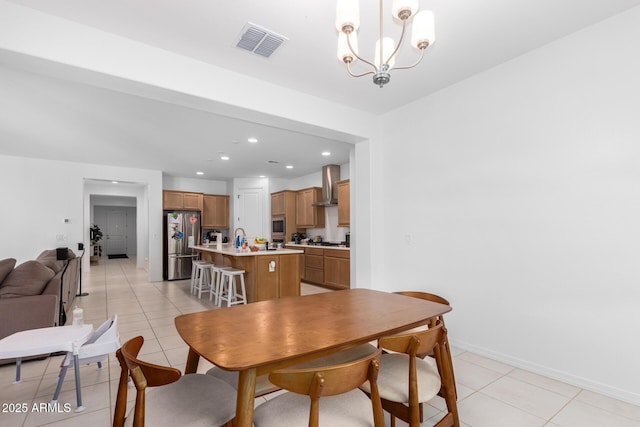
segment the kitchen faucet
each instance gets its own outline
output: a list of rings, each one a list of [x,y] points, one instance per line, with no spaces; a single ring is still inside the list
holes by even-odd
[[[244,229],[241,227],[239,227],[234,230],[234,242],[236,242],[236,247],[240,246],[243,243],[238,241],[238,231],[241,231],[242,233],[242,237],[245,238],[246,238],[246,234]]]

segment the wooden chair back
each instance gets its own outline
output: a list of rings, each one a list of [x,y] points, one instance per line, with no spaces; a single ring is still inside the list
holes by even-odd
[[[398,294],[403,295],[415,298],[431,301],[442,304],[451,306],[450,305],[449,301],[442,297],[438,295],[420,291],[400,291],[394,293]]]
[[[360,359],[342,364],[324,367],[302,368],[288,368],[272,372],[269,376],[270,382],[279,387],[300,394],[308,395],[311,401],[310,406],[309,427],[317,427],[319,422],[319,403],[320,397],[341,394],[356,389],[366,381],[370,381],[372,407],[375,427],[384,427],[384,417],[378,389],[377,380],[381,350],[379,349],[369,355]]]
[[[402,295],[434,302],[451,306],[450,305],[449,301],[438,295],[420,291],[403,291],[395,293]],[[450,366],[453,366],[450,346],[448,340],[444,318],[442,315],[437,317],[445,330],[445,338],[444,349],[445,355],[448,359]],[[457,388],[455,384],[455,375],[453,369],[451,369],[451,373],[453,380],[454,386],[453,390],[457,400]],[[426,352],[424,353],[418,353],[418,357],[423,358],[427,356],[433,356],[433,352]]]
[[[137,336],[124,343],[120,349],[115,352],[121,367],[121,373],[119,381],[114,418],[114,427],[123,427],[126,415],[127,387],[128,377],[131,377],[136,388],[136,398],[134,410],[134,416],[133,427],[144,427],[145,388],[149,387],[162,386],[178,380],[182,375],[180,370],[174,368],[157,365],[142,361],[137,358],[144,341],[143,336]]]
[[[394,416],[402,419],[412,427],[417,426],[422,422],[422,408],[418,398],[418,383],[416,365],[416,360],[421,354],[430,353],[434,355],[441,380],[441,389],[440,393],[447,403],[449,411],[436,426],[453,426],[458,420],[453,369],[446,351],[446,330],[442,321],[438,319],[434,321],[429,328],[404,334],[399,334],[382,338],[378,342],[380,348],[409,355],[409,402],[408,407],[400,403],[382,400],[383,406],[392,416],[392,425],[395,425]]]

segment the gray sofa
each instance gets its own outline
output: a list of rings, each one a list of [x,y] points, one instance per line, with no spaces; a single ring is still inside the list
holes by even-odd
[[[76,295],[79,280],[80,260],[71,250],[67,250],[68,261],[57,261],[56,249],[43,251],[35,260],[25,262],[15,267],[16,260],[11,258],[0,260],[0,339],[19,331],[54,326],[60,326],[66,324],[66,317],[71,314],[72,305]]]

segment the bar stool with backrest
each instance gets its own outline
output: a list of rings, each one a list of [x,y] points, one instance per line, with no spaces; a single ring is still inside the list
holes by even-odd
[[[235,414],[236,391],[226,383],[210,375],[198,374],[182,375],[178,369],[148,363],[137,358],[144,341],[141,335],[128,341],[116,352],[121,368],[113,423],[114,427],[122,427],[126,424],[136,427],[150,426],[157,427],[181,427],[210,425],[215,426],[232,427]],[[133,381],[136,389],[136,398],[134,408],[125,418],[127,402],[127,384],[129,375]]]
[[[219,287],[218,302],[217,306],[220,307],[223,300],[227,302],[227,307],[238,304],[247,304],[246,292],[244,276],[245,270],[232,268],[221,269],[220,285]],[[240,293],[237,289],[236,277],[240,277]]]
[[[376,378],[378,374],[379,362],[381,351],[371,346],[373,352],[356,360],[336,365],[313,366],[305,364],[272,372],[269,376],[269,381],[275,385],[290,391],[271,399],[257,407],[254,414],[254,427],[310,426],[317,427],[322,419],[322,425],[341,427],[354,427],[367,426],[384,427],[384,417],[377,389]],[[371,400],[357,388],[364,383],[370,384]],[[324,363],[329,359],[323,359]]]
[[[391,426],[395,427],[395,417],[399,418],[408,423],[410,427],[419,427],[422,409],[420,403],[429,401],[441,392],[447,405],[447,414],[434,426],[439,427],[460,427],[452,374],[453,369],[444,353],[446,332],[440,320],[436,320],[429,329],[412,331],[405,334],[399,334],[379,339],[379,347],[394,352],[381,355],[378,379],[378,386],[383,408],[391,414]],[[433,350],[434,356],[421,359],[417,356]],[[368,393],[372,393],[366,383],[360,387]]]

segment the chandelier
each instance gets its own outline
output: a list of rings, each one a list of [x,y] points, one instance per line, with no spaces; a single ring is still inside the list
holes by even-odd
[[[375,50],[375,58],[373,62],[366,60],[358,55],[357,33],[360,23],[358,0],[337,0],[336,27],[339,32],[338,43],[338,59],[346,64],[348,73],[354,77],[361,77],[366,75],[373,74],[373,82],[381,88],[390,81],[390,71],[393,70],[413,68],[420,63],[424,55],[424,51],[435,41],[434,16],[432,12],[426,10],[418,12],[419,4],[418,0],[393,0],[391,9],[393,18],[402,22],[402,31],[397,46],[390,37],[383,37],[383,0],[379,1],[379,38],[376,43]],[[405,66],[395,66],[396,55],[404,39],[408,23],[413,20],[411,39],[411,45],[420,51],[420,56],[414,64]],[[371,66],[373,70],[360,74],[354,74],[350,65],[357,59]]]

